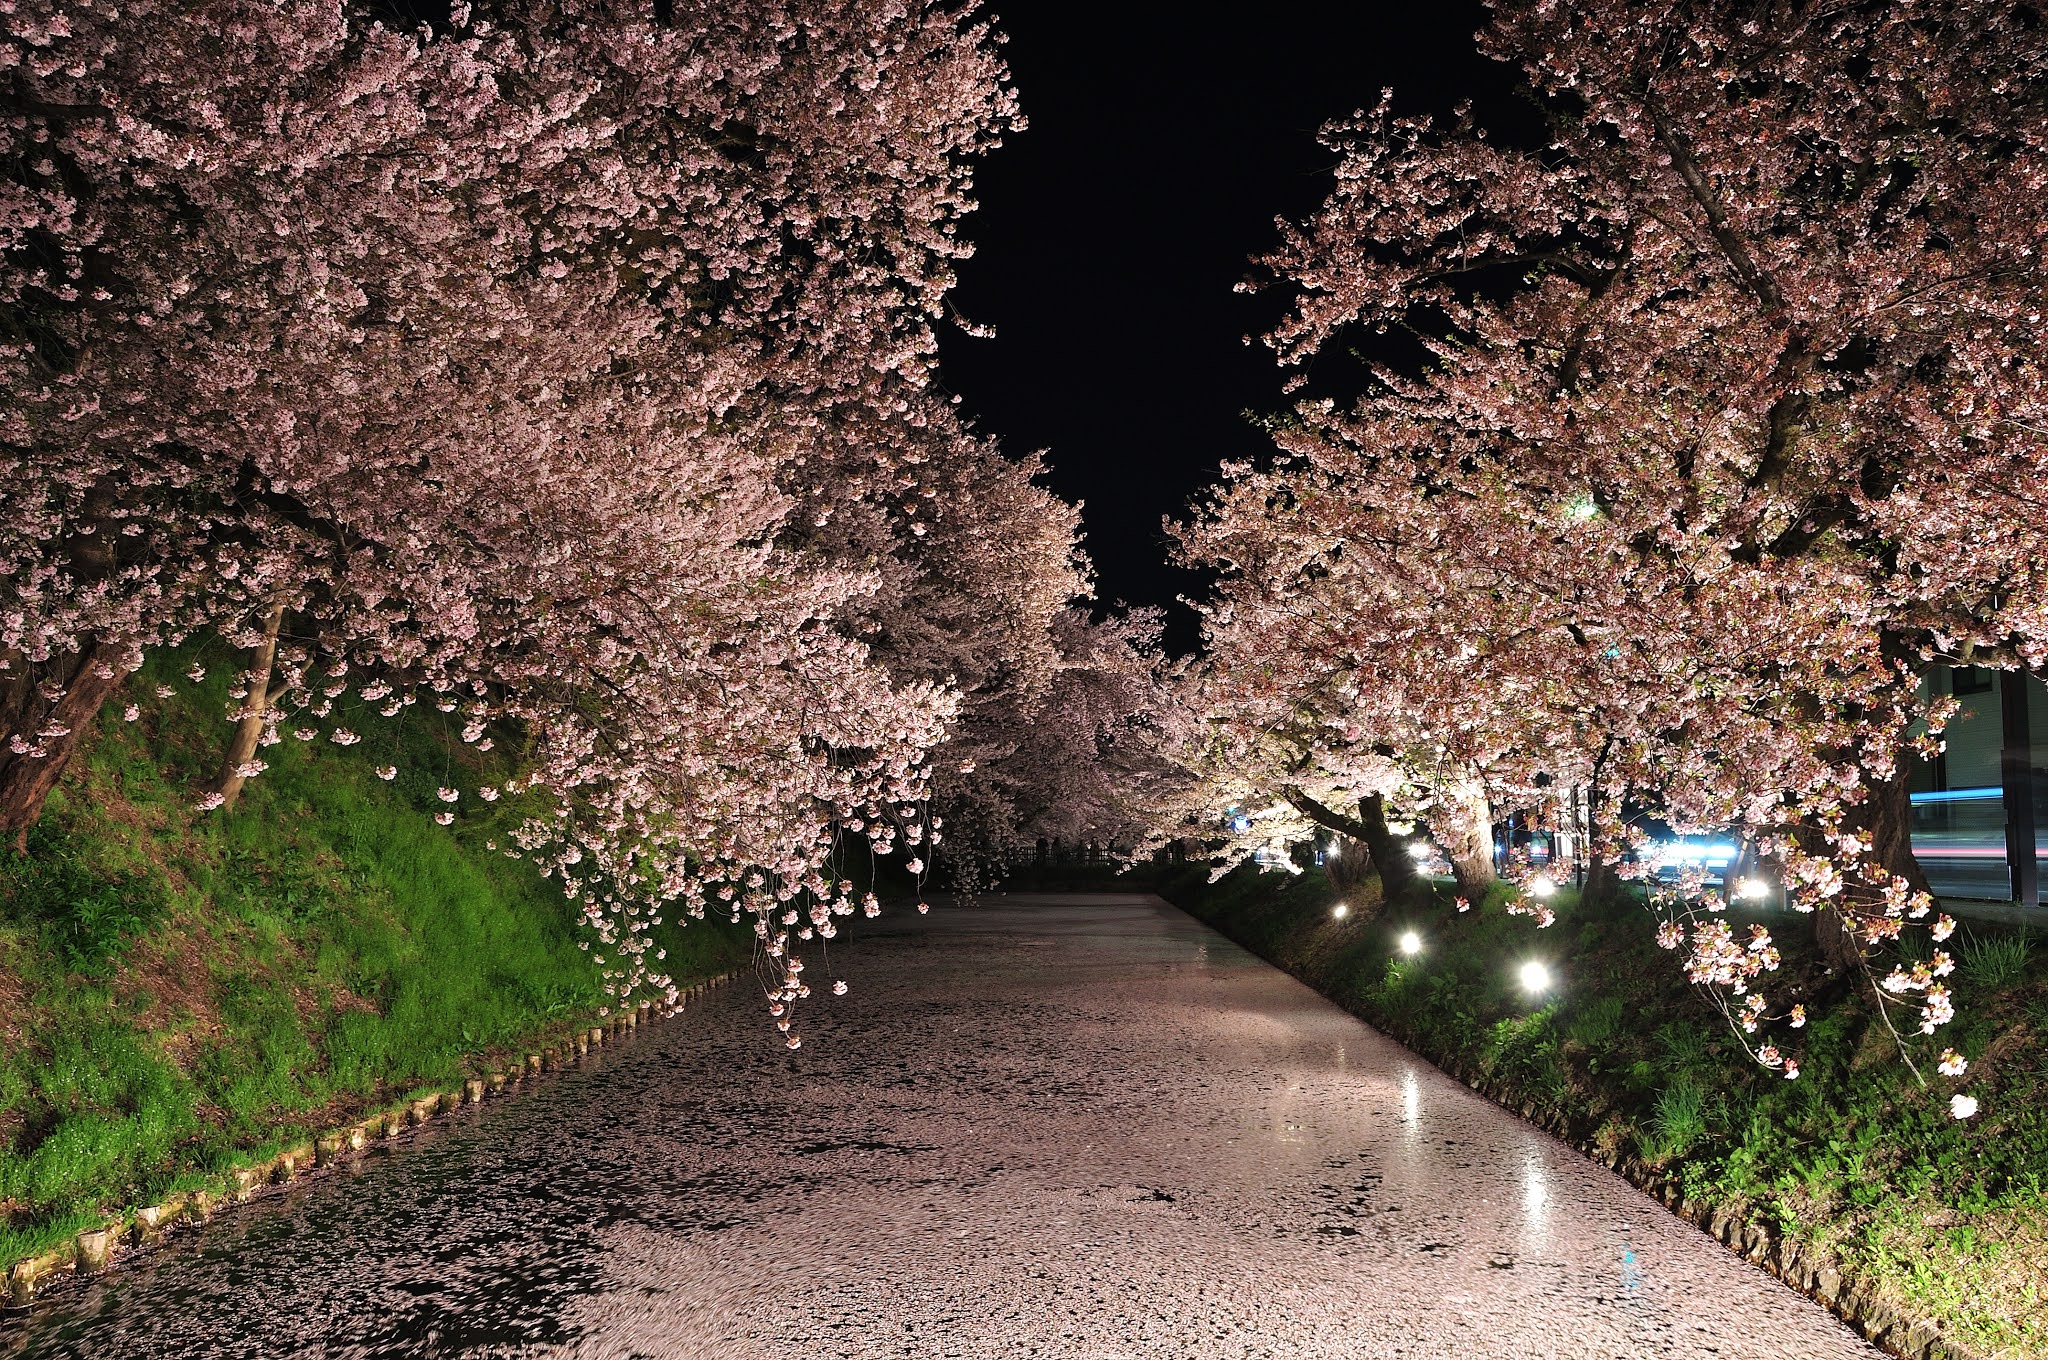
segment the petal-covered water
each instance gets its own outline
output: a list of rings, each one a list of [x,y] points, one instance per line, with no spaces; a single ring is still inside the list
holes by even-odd
[[[1013,896],[881,922],[833,959],[851,994],[809,1004],[802,1049],[791,1054],[745,986],[715,992],[702,1008],[343,1171],[234,1211],[127,1269],[0,1324],[0,1354],[40,1357],[1023,1357],[1729,1357],[1813,1360],[1876,1355],[1830,1315],[1713,1243],[1604,1169],[1507,1114],[1167,905],[1143,896]]]

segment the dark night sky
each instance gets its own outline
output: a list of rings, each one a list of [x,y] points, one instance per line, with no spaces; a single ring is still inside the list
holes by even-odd
[[[1115,0],[1085,9],[1031,0],[996,8],[1030,127],[988,158],[976,176],[981,209],[967,223],[978,253],[962,267],[956,302],[966,316],[997,328],[993,341],[951,332],[942,342],[943,377],[977,427],[1016,453],[1047,449],[1054,490],[1085,503],[1086,546],[1097,565],[1102,599],[1166,605],[1197,582],[1163,565],[1162,516],[1180,516],[1223,459],[1257,454],[1268,444],[1242,413],[1283,407],[1282,374],[1263,344],[1243,345],[1279,315],[1279,298],[1235,294],[1251,256],[1275,244],[1274,216],[1305,217],[1324,197],[1335,158],[1314,140],[1319,124],[1374,102],[1391,85],[1399,111],[1445,113],[1460,100],[1513,117],[1510,72],[1476,54],[1471,37],[1484,18],[1479,4],[1286,3],[1238,9],[1236,17]],[[1191,619],[1180,610],[1168,640],[1181,650],[1195,642]]]

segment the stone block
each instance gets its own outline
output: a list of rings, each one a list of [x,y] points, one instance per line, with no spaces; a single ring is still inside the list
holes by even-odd
[[[480,1103],[485,1099],[486,1085],[484,1079],[472,1078],[465,1083],[465,1095],[468,1102],[472,1104]]]
[[[7,1274],[7,1298],[14,1307],[26,1307],[31,1301],[36,1288],[54,1274],[73,1262],[76,1244],[68,1248],[47,1253],[15,1263]]]
[[[1871,1301],[1867,1299],[1859,1312],[1858,1327],[1866,1337],[1874,1342],[1884,1341],[1900,1322],[1897,1314],[1887,1305]]]
[[[111,1258],[119,1236],[117,1228],[103,1227],[80,1233],[76,1239],[78,1265],[81,1270],[92,1272],[104,1269]]]
[[[1905,1331],[1901,1347],[1912,1360],[1929,1360],[1940,1341],[1940,1331],[1932,1322],[1921,1320],[1913,1323]]]

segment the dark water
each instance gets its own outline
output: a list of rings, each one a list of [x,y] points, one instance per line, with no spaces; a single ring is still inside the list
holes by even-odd
[[[467,1109],[394,1149],[233,1211],[116,1272],[0,1323],[0,1355],[32,1357],[1083,1357],[1780,1357],[1815,1360],[1876,1355],[1824,1312],[1723,1250],[1602,1169],[1506,1114],[1162,903],[1134,896],[1010,898],[891,920],[834,957],[851,995],[814,998],[799,1052],[785,1051],[757,995],[743,985],[511,1098]]]

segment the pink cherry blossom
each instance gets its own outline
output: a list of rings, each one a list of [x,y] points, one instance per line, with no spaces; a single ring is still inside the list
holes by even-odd
[[[2048,519],[2021,489],[2048,482],[2048,390],[2037,354],[2047,299],[2040,188],[2048,179],[2048,129],[2013,92],[2048,76],[2048,35],[1993,6],[1809,8],[1757,26],[1727,6],[1654,13],[1614,0],[1572,5],[1502,0],[1480,38],[1483,52],[1518,68],[1549,129],[1542,147],[1489,136],[1469,110],[1443,121],[1397,114],[1390,98],[1323,131],[1338,171],[1321,208],[1288,226],[1249,287],[1284,291],[1292,310],[1267,338],[1300,393],[1267,460],[1234,463],[1176,537],[1181,564],[1216,573],[1201,658],[1176,685],[1195,723],[1167,835],[1222,835],[1228,859],[1321,832],[1368,840],[1390,891],[1411,875],[1391,825],[1410,822],[1445,853],[1466,897],[1493,878],[1492,826],[1509,812],[1589,846],[1589,892],[1650,872],[1633,808],[1653,807],[1675,831],[1723,834],[1804,913],[1830,966],[1890,981],[1864,990],[1883,1009],[1917,1007],[1923,1033],[1954,1015],[1938,974],[1887,963],[1933,907],[1907,838],[1909,764],[1936,752],[1954,701],[1928,699],[1921,679],[1943,665],[2036,669],[2048,660]],[[1662,939],[1739,1030],[1761,1032],[1778,1008],[1741,1000],[1769,974],[1770,950],[1713,930],[1728,899],[1696,873],[1652,893]],[[1411,357],[1370,359],[1362,397],[1320,397],[1308,383],[1312,361],[1375,335],[1400,337]]]

